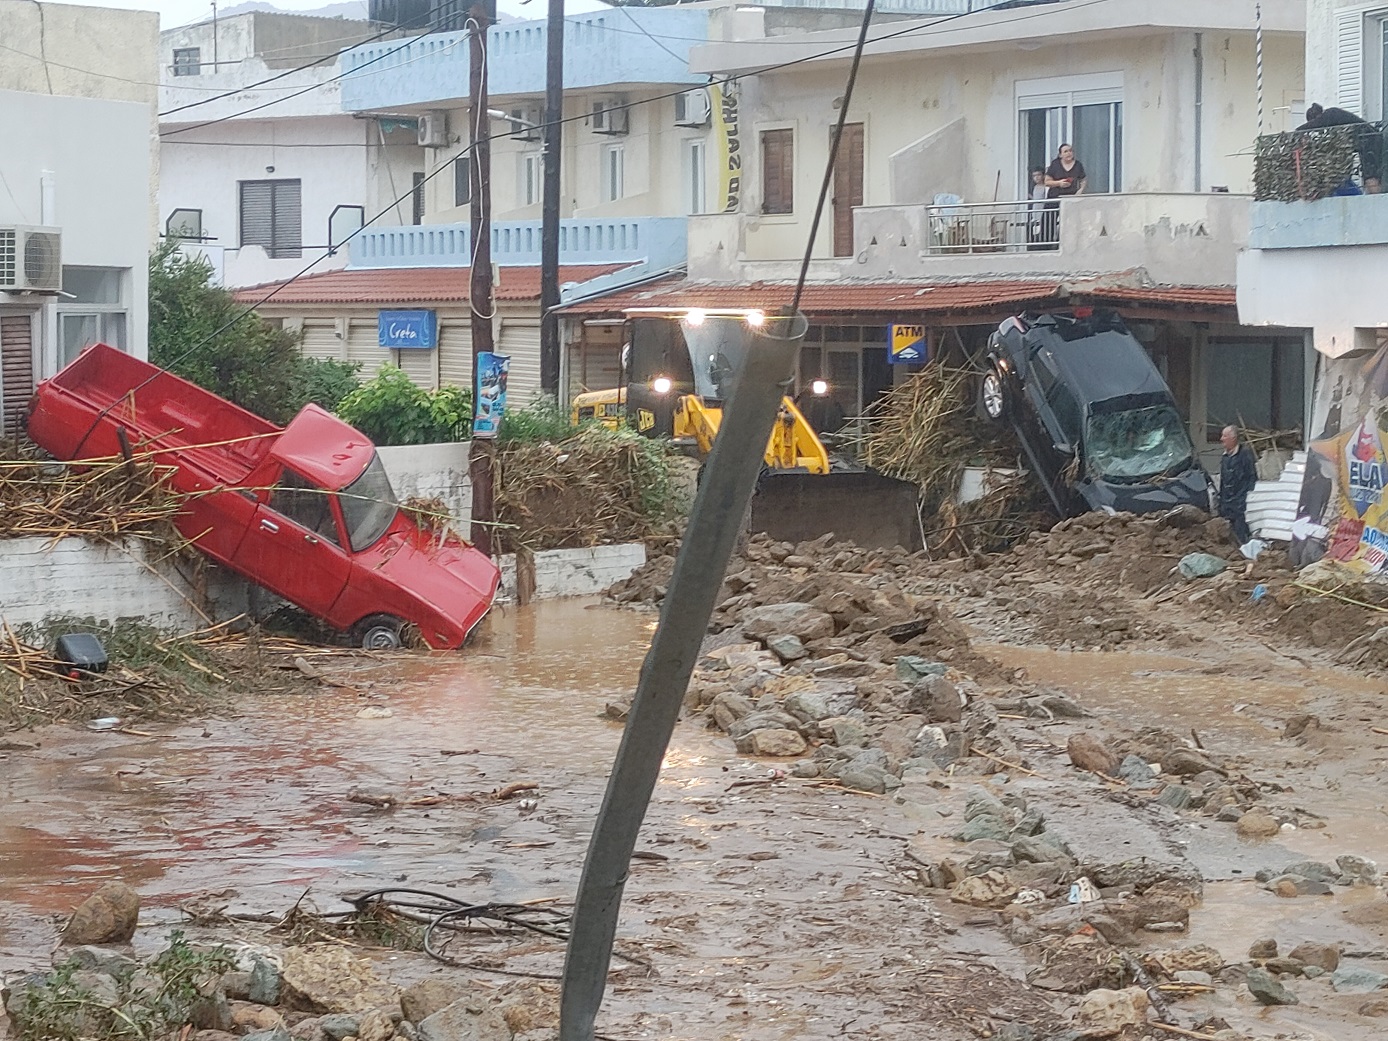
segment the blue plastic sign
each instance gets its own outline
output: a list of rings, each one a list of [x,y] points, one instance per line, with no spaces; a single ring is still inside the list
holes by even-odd
[[[405,310],[401,311],[378,311],[378,339],[380,347],[394,349],[434,349],[437,345],[437,316],[434,310]]]
[[[483,352],[477,356],[477,371],[475,384],[476,400],[473,430],[473,437],[492,438],[497,436],[504,414],[510,357],[489,352]]]
[[[925,327],[921,325],[892,324],[888,326],[889,361],[894,364],[922,363],[926,362]]]

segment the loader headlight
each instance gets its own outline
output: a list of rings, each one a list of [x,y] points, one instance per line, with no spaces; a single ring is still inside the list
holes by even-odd
[[[829,387],[828,382],[822,379],[817,379],[811,382],[811,390],[814,395],[819,396],[823,396],[828,393]]]
[[[756,328],[760,327],[764,324],[765,316],[763,312],[759,310],[751,310],[746,315],[746,321],[749,326]]]
[[[673,386],[672,380],[668,377],[660,376],[654,379],[651,384],[651,388],[656,394],[663,395],[669,393]]]
[[[695,308],[688,311],[685,317],[685,321],[692,326],[701,326],[705,321],[707,316],[704,310]]]

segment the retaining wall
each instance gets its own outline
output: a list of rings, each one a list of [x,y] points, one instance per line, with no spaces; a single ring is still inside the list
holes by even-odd
[[[378,452],[396,495],[402,501],[412,496],[440,498],[461,524],[464,535],[470,522],[471,488],[468,474],[470,441],[412,446],[381,447]]]

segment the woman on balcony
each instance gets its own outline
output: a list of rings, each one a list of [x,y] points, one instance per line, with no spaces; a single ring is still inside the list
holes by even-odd
[[[1044,180],[1048,200],[1043,229],[1046,242],[1058,244],[1059,198],[1082,195],[1087,183],[1087,176],[1083,165],[1077,158],[1072,146],[1067,143],[1060,146],[1059,153],[1046,170]]]

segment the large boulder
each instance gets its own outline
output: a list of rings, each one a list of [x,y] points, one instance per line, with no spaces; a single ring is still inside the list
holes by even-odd
[[[453,1003],[417,1024],[417,1033],[420,1041],[512,1041],[512,1032],[501,1012],[481,1002],[464,999]]]
[[[804,643],[832,637],[836,631],[832,616],[805,603],[792,603],[766,605],[745,611],[740,620],[743,633],[749,638],[763,642],[780,635],[794,636]]]
[[[1146,1025],[1146,1010],[1150,1001],[1142,987],[1130,987],[1122,990],[1095,989],[1083,997],[1076,1012],[1075,1025],[1082,1038],[1107,1038],[1122,1034],[1129,1028]]]
[[[804,754],[808,747],[806,741],[797,731],[781,728],[768,728],[754,731],[736,740],[737,750],[744,754],[766,757],[798,757]]]
[[[62,943],[76,946],[109,943],[129,942],[136,929],[140,904],[139,896],[132,888],[121,882],[113,881],[105,883],[77,907],[63,932]]]
[[[400,994],[399,989],[377,976],[369,963],[337,947],[286,948],[282,973],[282,1000],[289,1007],[315,1013],[346,1013],[363,1012],[373,1008],[390,1008],[399,1006]]]

